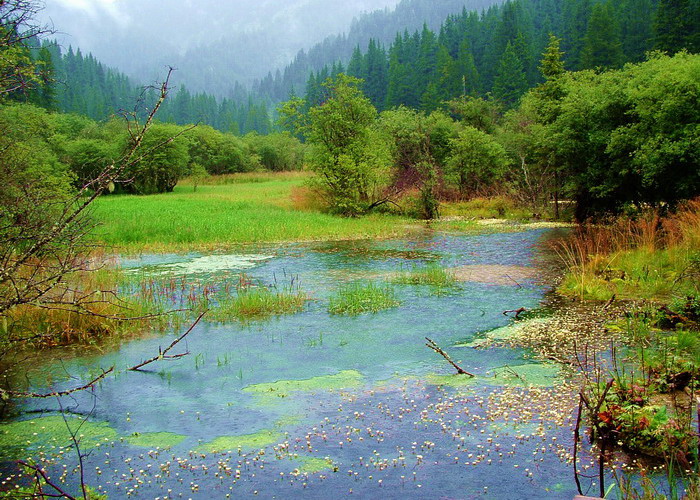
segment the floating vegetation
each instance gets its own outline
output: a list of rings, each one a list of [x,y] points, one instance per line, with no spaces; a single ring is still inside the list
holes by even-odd
[[[106,422],[94,421],[81,418],[57,416],[48,416],[34,419],[21,421],[0,425],[0,455],[9,458],[14,458],[26,450],[55,450],[72,446],[73,442],[68,426],[80,441],[82,451],[97,447],[101,444],[113,442],[118,438],[117,432]]]
[[[444,288],[454,287],[456,283],[455,273],[446,269],[436,263],[431,263],[423,267],[414,267],[408,271],[400,271],[391,281],[399,284],[420,285],[427,285],[435,287]]]
[[[283,380],[271,383],[265,383],[250,385],[244,388],[242,392],[252,393],[265,398],[283,398],[288,396],[292,392],[316,392],[355,388],[360,387],[364,382],[364,377],[360,372],[353,370],[345,370],[336,374],[323,376],[313,377],[308,379],[294,380]]]
[[[314,474],[337,469],[337,466],[331,458],[320,458],[304,456],[289,457],[289,459],[292,464],[297,465],[293,471],[293,474]]]
[[[273,258],[274,256],[269,255],[247,254],[227,254],[225,255],[215,255],[195,256],[188,260],[173,262],[169,262],[127,269],[126,270],[130,272],[137,272],[152,275],[165,274],[177,276],[203,274],[209,274],[233,270],[238,271],[252,268],[263,262]]]
[[[278,432],[270,430],[263,430],[256,433],[234,436],[222,436],[202,445],[197,448],[197,452],[215,453],[249,451],[262,449],[277,443],[284,439],[284,435]]]
[[[455,347],[484,348],[500,345],[512,339],[518,338],[526,329],[530,329],[540,325],[546,325],[549,319],[536,318],[514,323],[503,327],[501,327],[483,333],[477,338],[469,342],[455,344]]]
[[[534,386],[550,387],[555,385],[556,381],[560,378],[560,366],[552,363],[529,363],[513,366],[506,366],[490,371],[493,375],[492,381],[502,385],[527,387]]]
[[[169,432],[140,433],[136,432],[126,438],[126,440],[130,445],[134,446],[155,449],[153,448],[168,449],[177,446],[185,440],[186,436]]]
[[[473,386],[479,378],[475,377],[470,377],[463,374],[452,374],[448,375],[431,373],[425,376],[425,382],[431,385],[444,386],[457,388],[462,387]]]
[[[361,284],[356,283],[345,286],[337,291],[335,295],[331,297],[328,310],[330,314],[341,315],[356,315],[364,313],[374,313],[383,310],[399,306],[401,302],[396,299],[394,289],[387,285],[381,286],[373,283]]]

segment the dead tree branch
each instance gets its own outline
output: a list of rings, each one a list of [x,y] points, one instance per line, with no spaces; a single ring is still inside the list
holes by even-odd
[[[519,319],[520,314],[527,312],[527,308],[521,307],[520,308],[513,310],[508,310],[503,312],[503,315],[507,315],[506,316],[510,313],[515,313],[514,319]]]
[[[173,355],[166,354],[188,335],[192,331],[202,318],[208,311],[203,311],[197,318],[189,328],[179,337],[172,342],[166,349],[162,350],[159,349],[159,354],[143,362],[128,369],[130,371],[137,371],[149,364],[161,360],[171,360],[180,358],[188,355],[189,352]]]
[[[42,498],[48,497],[51,498],[64,498],[70,500],[76,500],[76,498],[69,494],[54,483],[50,479],[44,470],[40,467],[20,460],[17,463],[21,466],[33,471],[36,478],[37,485],[40,485],[41,479],[49,486],[55,490],[58,494],[49,494],[41,491],[41,486],[39,486],[40,491],[35,497]]]
[[[434,341],[427,337],[424,338],[428,341],[425,345],[440,355],[458,371],[456,373],[466,375],[470,377],[475,377],[475,375],[466,371],[454,362],[446,352],[437,345]]]
[[[112,367],[107,370],[103,370],[102,374],[101,374],[83,386],[64,391],[56,391],[44,394],[29,392],[25,392],[6,390],[0,388],[0,396],[4,399],[11,397],[20,398],[33,398],[44,399],[54,397],[58,397],[70,395],[91,388],[106,377],[106,376],[114,371],[114,367]]]

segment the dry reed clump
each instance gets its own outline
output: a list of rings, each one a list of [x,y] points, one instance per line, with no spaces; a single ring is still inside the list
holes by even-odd
[[[116,332],[120,322],[118,318],[125,315],[126,304],[117,299],[117,284],[116,275],[100,268],[101,267],[82,266],[80,271],[72,273],[46,293],[40,305],[32,303],[18,305],[9,309],[4,317],[0,329],[0,343],[13,344],[20,342],[26,342],[38,347],[48,347],[73,343],[91,343],[100,337]]]
[[[632,252],[653,253],[667,250],[680,251],[673,258],[677,267],[684,267],[693,252],[700,252],[700,198],[686,202],[676,211],[666,216],[661,216],[658,211],[650,211],[637,218],[621,217],[598,224],[587,223],[578,226],[571,235],[553,241],[551,245],[564,264],[579,293],[584,296],[597,276],[608,282],[613,278],[626,279],[624,271],[616,273],[612,266],[621,256]]]
[[[295,186],[297,187],[292,187],[290,197],[291,205],[294,210],[313,212],[321,212],[325,211],[329,208],[321,195],[310,186]]]

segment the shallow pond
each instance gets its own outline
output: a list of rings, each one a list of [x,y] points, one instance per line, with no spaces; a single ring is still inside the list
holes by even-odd
[[[77,485],[75,451],[60,449],[71,444],[57,410],[68,409],[67,423],[78,433],[85,458],[86,481],[115,499],[134,494],[144,498],[218,498],[256,495],[266,498],[346,496],[400,498],[573,498],[575,490],[569,457],[572,448],[571,419],[575,398],[555,366],[533,362],[527,352],[509,349],[474,349],[471,342],[511,321],[502,311],[538,307],[547,289],[532,271],[541,257],[540,245],[548,230],[468,236],[430,232],[411,240],[335,242],[249,249],[236,255],[150,255],[121,262],[129,272],[156,276],[181,274],[199,282],[237,280],[241,272],[260,283],[293,283],[312,297],[303,312],[262,321],[219,323],[202,321],[174,351],[191,353],[179,360],[155,362],[142,372],[123,371],[168,346],[178,332],[126,343],[117,350],[61,361],[45,369],[85,376],[85,366],[117,369],[94,389],[57,400],[29,400],[17,422],[0,427],[0,443],[6,460],[30,456],[50,458],[49,470],[63,472],[70,489]],[[429,286],[392,284],[401,306],[372,314],[353,316],[329,315],[328,299],[344,282],[385,282],[390,274],[430,263],[460,270],[458,285],[440,293]],[[429,336],[476,378],[458,377],[444,359],[423,345]],[[79,380],[65,378],[51,387],[59,390],[76,386]]]

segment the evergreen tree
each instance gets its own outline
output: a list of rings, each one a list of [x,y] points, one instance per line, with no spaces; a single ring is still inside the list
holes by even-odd
[[[644,60],[645,53],[652,48],[654,35],[653,26],[654,12],[652,0],[620,0],[615,6],[617,12],[616,16],[620,21],[620,33],[625,60],[631,62],[639,62]]]
[[[591,0],[563,0],[562,14],[563,16],[563,32],[562,47],[567,56],[567,68],[574,70],[579,69],[581,65],[581,53],[583,49],[584,39],[591,14]]]
[[[580,67],[584,69],[603,68],[616,68],[621,66],[624,59],[619,29],[614,17],[613,10],[609,2],[594,5],[584,40],[584,45],[582,50]]]
[[[493,88],[493,95],[508,107],[514,107],[520,97],[524,94],[528,87],[527,81],[522,64],[513,45],[508,43],[499,64],[498,71]]]
[[[691,52],[700,52],[700,0],[660,0],[655,21],[655,48],[671,53],[686,49]]]

